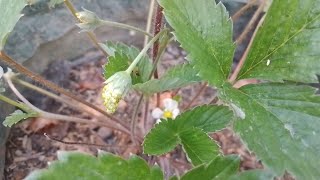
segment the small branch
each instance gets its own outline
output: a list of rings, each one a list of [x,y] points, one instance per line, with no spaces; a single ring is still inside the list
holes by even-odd
[[[15,69],[19,72],[27,76],[32,79],[32,80],[37,82],[52,90],[65,95],[66,96],[91,108],[97,111],[111,119],[113,121],[126,129],[130,129],[129,128],[126,124],[121,121],[110,115],[106,112],[98,107],[79,98],[67,91],[53,83],[43,78],[39,75],[34,73],[28,69],[16,62],[8,56],[2,51],[0,53],[0,58],[5,62],[11,67]]]
[[[96,37],[93,32],[86,32],[90,39],[101,52],[107,57],[109,56],[107,52],[100,46],[98,41]],[[77,12],[77,11],[74,7],[72,3],[68,0],[64,0],[64,2],[66,6],[72,14],[77,20],[79,22],[81,22],[78,18],[76,14]]]
[[[255,5],[253,4],[255,4],[257,0],[252,0],[250,1],[244,6],[239,10],[231,17],[233,21],[237,21],[238,18],[247,10],[253,6]]]
[[[162,12],[163,8],[158,4],[155,16],[154,33],[154,35],[156,35],[160,32],[163,25],[163,16]],[[152,58],[155,63],[158,54],[159,48],[159,41],[156,41],[153,46]],[[158,106],[160,106],[160,93],[157,93],[156,95],[157,99],[156,104]],[[154,78],[158,79],[158,74],[157,67],[154,72]]]
[[[196,100],[204,91],[207,87],[207,84],[209,83],[205,82],[201,87],[197,93],[194,97],[184,109],[189,109]]]
[[[230,75],[229,82],[233,84],[236,79],[246,59],[249,51],[252,45],[252,44],[257,32],[258,32],[260,26],[264,20],[264,16],[260,21],[255,30],[245,51],[240,60],[231,76]]]
[[[113,145],[104,145],[91,143],[87,143],[73,142],[65,141],[55,138],[51,136],[46,133],[44,133],[44,136],[49,139],[53,141],[55,141],[63,144],[72,145],[80,145],[91,146],[103,148],[124,148],[135,147],[139,147],[137,146],[129,146]]]
[[[61,120],[69,122],[81,123],[88,124],[94,124],[100,126],[102,126],[118,130],[124,133],[129,134],[129,132],[124,129],[111,126],[107,124],[93,121],[91,121],[87,119],[80,118],[57,114],[44,111],[36,107],[29,102],[16,88],[13,84],[10,77],[7,76],[9,75],[4,75],[6,81],[11,89],[18,98],[25,104],[30,108],[35,111],[39,113],[39,116],[46,119]]]
[[[148,32],[148,34],[151,30],[152,21],[154,9],[155,4],[155,0],[151,0],[149,7],[148,17],[147,19],[146,32]],[[147,42],[148,44],[149,39],[148,35],[147,37],[146,35],[144,41],[144,46],[146,46]]]
[[[261,3],[259,6],[259,7],[254,14],[248,24],[244,30],[236,40],[236,44],[238,45],[242,43],[242,42],[246,37],[250,31],[251,31],[253,27],[254,29],[254,23],[256,22],[260,15],[263,10],[265,3]]]
[[[46,90],[33,85],[29,83],[19,79],[15,77],[12,77],[12,80],[26,87],[38,92],[54,99],[62,103],[66,104],[71,107],[78,110],[87,112],[88,113],[95,116],[98,120],[106,123],[113,124],[114,122],[109,119],[106,119],[105,116],[99,116],[95,113],[89,110],[88,110],[87,106],[84,105],[76,102],[73,100],[67,97],[61,97]],[[122,128],[129,132],[129,129],[125,129],[127,128],[121,126],[121,127],[118,128]],[[95,110],[93,109],[89,107],[91,110]],[[118,121],[120,121],[119,119]]]

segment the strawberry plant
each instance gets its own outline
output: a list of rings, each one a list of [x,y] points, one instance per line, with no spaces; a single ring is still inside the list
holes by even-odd
[[[107,64],[103,67],[106,81],[102,96],[105,103],[107,115],[115,112],[119,102],[131,89],[142,93],[141,100],[154,94],[176,89],[197,82],[206,82],[218,91],[218,100],[216,104],[203,105],[187,110],[176,116],[179,112],[176,105],[157,110],[154,114],[159,120],[143,139],[133,129],[130,134],[136,143],[142,145],[144,155],[160,156],[174,150],[176,146],[181,145],[193,168],[180,177],[171,177],[175,179],[270,179],[282,176],[286,171],[297,179],[320,179],[320,155],[320,98],[310,83],[318,83],[317,77],[320,73],[319,53],[320,23],[320,0],[273,0],[259,24],[246,52],[234,71],[232,71],[233,58],[237,42],[232,41],[233,25],[225,6],[221,2],[216,3],[212,0],[159,0],[158,15],[161,22],[161,12],[174,31],[164,28],[155,30],[154,36],[149,33],[127,25],[103,20],[90,11],[86,10],[74,14],[80,22],[79,27],[90,35],[95,28],[105,25],[109,25],[136,31],[144,34],[151,39],[141,51],[134,47],[117,42],[100,43],[99,48],[109,55]],[[100,151],[97,157],[71,152],[61,152],[58,156],[58,161],[51,164],[48,169],[33,172],[27,179],[140,179],[164,179],[164,173],[157,167],[150,167],[141,157],[133,156],[128,160]],[[208,133],[215,132],[229,126],[240,138],[250,151],[254,152],[262,162],[264,169],[239,172],[240,157],[233,155],[223,155],[217,143],[209,137]],[[178,41],[187,54],[185,63],[171,68],[160,77],[152,78],[164,49],[172,39]],[[0,8],[8,7],[1,12],[1,39],[5,38],[7,32],[11,30],[23,5],[20,0],[8,1],[0,0]],[[10,126],[27,117],[40,116],[53,116],[35,108],[26,102],[18,103],[0,94],[0,99],[20,108],[4,121],[4,125]],[[22,73],[30,76],[29,72],[15,63],[1,51],[0,58]],[[12,87],[12,80],[16,76],[8,71],[4,76],[5,81]],[[256,79],[255,84],[238,85],[249,79]],[[34,80],[42,82],[55,90],[60,90],[40,78]],[[157,49],[150,58],[147,52],[152,46]],[[128,125],[120,123],[122,131],[126,132]],[[131,128],[135,128],[136,118],[134,114]],[[72,9],[69,1],[65,1],[66,5]],[[267,6],[264,0],[261,5]]]

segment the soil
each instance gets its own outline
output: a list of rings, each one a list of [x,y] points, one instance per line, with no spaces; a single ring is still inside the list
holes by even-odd
[[[133,144],[129,136],[116,130],[89,124],[81,124],[49,120],[37,118],[38,119],[27,120],[13,127],[11,131],[7,146],[5,174],[5,179],[10,180],[20,180],[27,176],[31,171],[47,167],[48,162],[56,160],[56,154],[58,150],[73,150],[96,154],[98,147],[87,144],[107,145],[110,147],[99,147],[99,148],[126,158],[132,153],[137,154],[141,154],[141,148],[132,147]],[[61,61],[57,64],[52,65],[51,71],[47,75],[48,78],[68,89],[87,101],[93,103],[102,108],[101,91],[104,80],[102,73],[102,66],[106,61],[99,52],[92,50],[82,57],[72,62]],[[241,158],[241,162],[240,171],[259,168],[263,168],[261,162],[256,158],[254,154],[249,152],[236,135],[228,127],[218,132],[211,134],[211,137],[218,142],[221,147],[222,154],[238,154]],[[47,111],[84,118],[94,121],[94,117],[81,111],[72,109],[67,106],[49,98],[40,95],[34,92],[28,94],[30,100],[39,107]],[[166,176],[176,175],[180,175],[191,167],[180,147],[174,151],[161,157],[157,162],[166,172]],[[159,67],[159,73],[163,74],[166,69],[173,66],[184,62],[185,53],[175,44],[171,44],[168,48]],[[161,94],[161,100],[176,94],[182,97],[179,105],[181,110],[188,106],[193,97],[198,93],[203,84],[198,83],[181,89],[177,91],[167,92]],[[139,96],[136,92],[130,92],[120,104],[119,108],[115,116],[128,124],[133,113],[133,104],[137,103]],[[215,95],[215,90],[207,86],[205,91],[199,96],[192,106],[203,104],[209,104],[213,99]],[[149,102],[148,122],[151,128],[155,121],[151,116],[151,110],[155,107],[156,101],[153,96]],[[64,143],[53,140],[52,138],[58,139],[67,142],[76,142],[80,144],[74,144]],[[150,163],[155,163],[146,156],[141,155]],[[141,121],[143,115],[139,112],[138,116]],[[44,133],[48,134],[51,139],[47,138]]]

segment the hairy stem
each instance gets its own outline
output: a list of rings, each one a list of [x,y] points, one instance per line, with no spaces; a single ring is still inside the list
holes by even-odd
[[[86,32],[90,39],[94,44],[106,57],[109,56],[107,52],[100,46],[96,37],[93,32]],[[77,20],[79,22],[81,22],[79,18],[78,20],[77,14],[76,16],[77,11],[73,5],[69,0],[64,0],[64,2],[66,6],[72,14]]]
[[[22,104],[11,99],[1,94],[0,95],[0,100],[12,105],[17,107],[23,110],[23,111],[27,111],[23,105],[24,104]]]
[[[163,24],[163,16],[162,11],[163,9],[158,3],[155,15],[154,33],[154,35],[156,35],[161,31]],[[159,47],[159,43],[160,42],[156,41],[153,46],[152,56],[153,62],[154,60],[155,62],[158,55]],[[157,99],[156,104],[158,106],[160,106],[160,93],[157,93],[156,95]],[[154,72],[154,78],[158,79],[158,74],[157,67]]]
[[[130,65],[126,71],[127,73],[131,74],[131,73],[136,66],[144,55],[145,55],[148,50],[153,44],[155,42],[156,42],[163,33],[166,33],[166,30],[165,30],[160,33],[159,33],[154,37],[150,40],[150,41],[142,50],[138,55],[133,61]]]
[[[134,144],[137,145],[137,141],[136,143],[134,136],[135,138],[135,132],[136,126],[137,116],[141,105],[144,97],[144,95],[141,95],[138,101],[138,103],[135,108],[133,114],[131,122],[131,137]]]
[[[149,37],[153,37],[153,35],[147,32],[136,27],[121,23],[110,21],[105,20],[101,20],[102,24],[106,25],[120,28],[134,31],[141,33]]]

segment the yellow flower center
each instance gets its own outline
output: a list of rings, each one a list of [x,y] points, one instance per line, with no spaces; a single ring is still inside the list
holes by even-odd
[[[173,118],[173,115],[171,111],[164,111],[163,116],[165,118]]]

